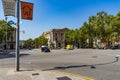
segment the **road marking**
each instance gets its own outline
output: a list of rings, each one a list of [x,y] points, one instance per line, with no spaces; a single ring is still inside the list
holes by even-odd
[[[81,78],[87,80],[95,80],[92,78],[88,77],[79,75],[66,72],[56,70],[52,70],[51,72],[55,72],[60,74],[64,74],[75,77]]]
[[[53,72],[64,75],[67,75],[79,78],[86,80],[95,80],[92,78],[88,77],[75,74],[66,72],[55,70],[48,70],[48,72]],[[22,69],[19,71],[26,70],[31,70],[35,71],[33,70],[38,71],[43,71],[41,69],[33,68],[26,68],[28,69],[24,68],[20,68]],[[15,70],[12,68],[1,68],[4,69],[10,69]]]
[[[48,70],[48,72],[55,72],[59,74],[63,74],[66,75],[64,74],[71,76],[76,77],[87,80],[93,80],[95,79],[85,76],[75,74],[62,71],[54,70]],[[40,69],[34,68],[34,70],[38,70],[43,71]]]

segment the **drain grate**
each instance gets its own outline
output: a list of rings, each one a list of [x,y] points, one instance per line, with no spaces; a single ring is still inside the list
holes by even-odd
[[[57,80],[73,80],[69,78],[70,77],[65,76],[63,77],[58,77]]]
[[[40,75],[39,74],[39,73],[33,73],[32,76]]]

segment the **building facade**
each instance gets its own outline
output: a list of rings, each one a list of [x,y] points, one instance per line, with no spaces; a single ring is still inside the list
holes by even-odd
[[[7,44],[8,42],[8,47],[6,48],[11,49],[15,49],[16,47],[16,33],[14,32],[10,37],[10,39],[9,37]]]
[[[7,49],[8,50],[15,50],[16,46],[16,31],[14,30],[13,32],[9,33],[7,33],[11,35],[7,35],[7,40],[5,39],[6,37],[3,37],[2,47],[4,51],[5,50]],[[8,39],[8,37],[9,37],[9,38]]]
[[[62,29],[53,29],[47,32],[44,32],[43,35],[45,37],[48,39],[48,46],[51,48],[58,48],[56,49],[60,48],[64,48],[65,46],[65,39],[64,34],[67,29],[68,31],[68,28],[64,28]]]

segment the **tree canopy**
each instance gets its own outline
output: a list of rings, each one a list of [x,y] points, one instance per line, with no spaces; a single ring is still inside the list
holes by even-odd
[[[4,42],[2,41],[5,40],[6,34],[6,30],[7,32],[7,37],[9,40],[10,35],[14,33],[12,32],[16,29],[10,25],[4,20],[0,20],[0,43]]]
[[[96,15],[92,16],[89,17],[87,22],[84,22],[82,26],[79,29],[71,30],[66,31],[65,36],[66,36],[65,39],[66,41],[71,42],[71,41],[73,42],[75,41],[79,43],[81,40],[83,44],[83,45],[87,45],[86,39],[87,41],[87,39],[91,40],[94,39],[92,40],[96,39],[96,40],[100,39],[101,43],[104,42],[108,43],[109,44],[114,44],[114,42],[116,42],[120,40],[120,12],[118,12],[118,14],[114,16],[115,15],[111,15],[104,11],[100,11],[102,12],[98,12]]]

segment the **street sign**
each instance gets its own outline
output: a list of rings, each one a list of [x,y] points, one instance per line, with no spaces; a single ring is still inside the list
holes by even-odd
[[[21,0],[21,15],[22,19],[32,20],[33,18],[33,3],[23,2]]]
[[[3,7],[4,11],[4,15],[7,16],[15,16],[15,6],[16,0],[2,0]]]
[[[15,24],[13,25],[17,24],[13,21],[12,20],[8,21],[9,26],[10,25],[12,25]]]

